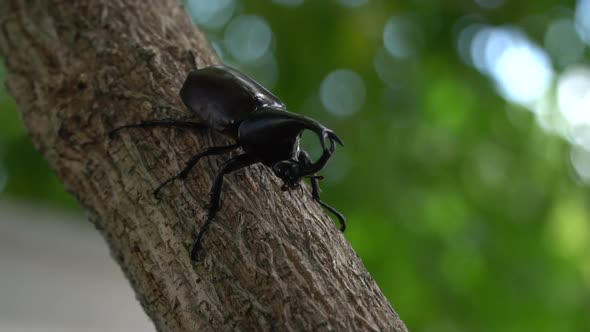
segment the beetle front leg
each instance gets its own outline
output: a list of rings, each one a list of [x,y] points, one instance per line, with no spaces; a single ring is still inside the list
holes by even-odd
[[[343,233],[345,230],[347,225],[346,223],[346,219],[343,214],[338,211],[320,199],[320,193],[321,191],[319,186],[319,182],[323,177],[319,176],[315,174],[311,174],[313,175],[307,176],[310,180],[312,187],[312,198],[323,207],[328,210],[337,217],[340,223],[340,229]],[[308,154],[304,150],[300,150],[299,157],[303,163],[307,164],[311,164],[311,160]]]
[[[247,154],[241,154],[225,162],[221,167],[215,177],[210,193],[210,198],[206,222],[201,226],[193,244],[191,252],[191,260],[195,262],[197,261],[198,252],[201,246],[202,237],[207,230],[209,226],[213,221],[220,204],[220,198],[224,175],[228,174],[239,169],[247,167],[259,161]]]
[[[317,176],[311,176],[310,179],[312,187],[312,198],[323,207],[328,210],[338,218],[340,225],[340,232],[344,232],[347,226],[346,219],[343,214],[338,211],[320,199],[320,195],[319,180]]]

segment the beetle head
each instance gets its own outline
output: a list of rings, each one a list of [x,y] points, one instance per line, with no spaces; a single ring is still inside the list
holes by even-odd
[[[277,162],[272,167],[274,174],[281,179],[284,183],[282,187],[283,191],[291,190],[297,188],[302,177],[301,175],[303,168],[303,164],[296,160],[290,159]]]

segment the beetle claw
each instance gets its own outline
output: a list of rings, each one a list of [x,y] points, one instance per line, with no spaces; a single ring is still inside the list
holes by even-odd
[[[332,141],[336,141],[340,146],[344,146],[344,144],[341,138],[334,133],[334,132],[330,130],[328,134]]]
[[[336,142],[340,145],[343,146],[343,142],[333,131],[328,129],[324,129],[321,134],[321,145],[324,151],[327,152],[333,153],[335,150],[335,146],[334,142]],[[328,148],[326,143],[329,138],[330,142],[330,147]]]

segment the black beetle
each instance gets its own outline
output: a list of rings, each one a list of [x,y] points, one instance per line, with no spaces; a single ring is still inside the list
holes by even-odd
[[[335,149],[335,143],[343,144],[341,140],[334,132],[312,119],[288,111],[282,101],[257,82],[236,70],[225,65],[217,65],[190,72],[180,91],[180,98],[198,121],[163,120],[149,121],[119,127],[111,131],[111,135],[125,128],[146,128],[163,127],[197,129],[209,128],[235,139],[235,144],[224,146],[210,147],[193,156],[178,174],[166,180],[153,191],[157,198],[162,187],[176,179],[185,179],[190,171],[202,157],[227,153],[241,147],[245,153],[236,156],[223,163],[214,179],[210,194],[207,219],[199,231],[192,248],[191,259],[196,260],[202,237],[212,221],[219,207],[221,189],[224,175],[256,163],[262,163],[271,168],[275,175],[284,181],[282,191],[297,188],[302,178],[309,178],[311,182],[313,199],[330,211],[339,219],[342,232],[346,227],[346,221],[343,215],[320,199],[319,181],[323,178],[315,174],[325,166]],[[319,136],[323,151],[322,155],[316,162],[312,162],[308,154],[300,148],[299,144],[302,133],[306,129],[311,130]]]

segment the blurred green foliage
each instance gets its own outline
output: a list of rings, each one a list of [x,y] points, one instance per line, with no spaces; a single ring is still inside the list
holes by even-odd
[[[494,82],[461,59],[457,46],[462,21],[472,19],[492,25],[518,25],[532,41],[542,46],[546,28],[554,19],[573,18],[576,3],[551,0],[522,2],[496,0],[428,2],[357,1],[362,5],[348,8],[337,1],[290,1],[265,2],[220,0],[227,12],[200,20],[223,59],[271,86],[291,110],[313,116],[335,130],[345,141],[326,171],[323,197],[350,218],[346,235],[411,331],[586,331],[590,330],[590,230],[587,188],[576,179],[569,163],[570,143],[542,129],[534,113],[499,96]],[[70,207],[74,204],[26,138],[13,102],[1,91],[0,102],[0,185],[5,184],[0,195],[47,201]],[[326,111],[320,91],[325,76],[342,67],[361,76],[366,92],[362,109],[345,115]],[[245,15],[261,19],[272,30],[269,51],[255,60],[242,62],[226,41],[231,18]],[[398,59],[384,48],[383,28],[395,14],[410,18],[417,28],[406,41],[414,54]],[[186,6],[195,10],[205,9],[192,0]],[[312,150],[315,143],[312,138],[305,143]],[[586,46],[581,64],[588,61]],[[265,45],[266,38],[253,45]]]
[[[66,192],[56,175],[49,167],[47,163],[36,150],[26,135],[25,129],[13,99],[8,94],[3,83],[0,92],[0,198],[7,197],[57,205],[72,209],[79,209],[73,197]],[[0,61],[0,81],[4,81],[5,75],[5,65]]]

